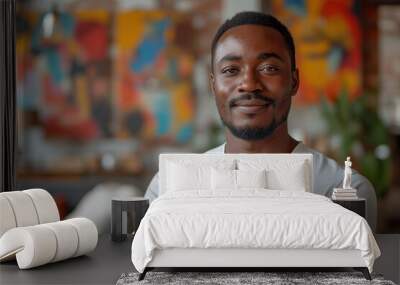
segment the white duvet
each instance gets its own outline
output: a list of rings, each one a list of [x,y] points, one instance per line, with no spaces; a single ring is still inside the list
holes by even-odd
[[[155,249],[176,248],[260,248],[343,249],[359,249],[370,273],[375,259],[380,256],[380,252],[372,233],[365,219],[354,213],[334,203],[324,196],[305,192],[251,189],[231,192],[219,193],[218,197],[204,193],[199,195],[198,191],[190,191],[166,193],[154,201],[141,222],[132,244],[132,261],[136,269],[141,273],[152,258]]]

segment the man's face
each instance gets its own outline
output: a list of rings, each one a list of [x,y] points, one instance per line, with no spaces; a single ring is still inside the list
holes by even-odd
[[[298,90],[298,71],[292,71],[289,52],[282,35],[277,31],[271,28],[257,25],[242,25],[230,29],[220,38],[215,50],[213,66],[213,71],[210,77],[213,91],[220,116],[226,127],[237,137],[248,140],[255,140],[265,138],[272,134],[277,127],[286,121],[291,106],[291,98]]]

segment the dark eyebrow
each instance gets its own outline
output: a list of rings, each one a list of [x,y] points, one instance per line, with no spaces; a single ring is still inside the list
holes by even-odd
[[[283,58],[281,57],[277,54],[272,52],[273,53],[269,53],[265,52],[266,53],[262,53],[258,55],[257,59],[264,60],[266,60],[270,58],[275,58],[281,61],[282,62],[284,62]]]
[[[257,59],[262,60],[266,60],[271,58],[275,58],[281,61],[282,62],[284,62],[283,58],[278,55],[278,54],[271,52],[272,53],[265,52],[258,55]],[[225,61],[237,61],[242,59],[242,57],[234,54],[227,54],[218,61],[218,63]]]
[[[218,63],[225,61],[237,61],[242,59],[242,57],[237,55],[232,54],[228,54],[226,55],[219,60]]]

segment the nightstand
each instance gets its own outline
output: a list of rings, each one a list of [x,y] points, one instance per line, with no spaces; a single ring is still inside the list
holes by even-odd
[[[343,207],[356,213],[364,218],[366,218],[366,199],[360,198],[359,199],[349,200],[334,200],[332,199],[333,202],[342,206]]]

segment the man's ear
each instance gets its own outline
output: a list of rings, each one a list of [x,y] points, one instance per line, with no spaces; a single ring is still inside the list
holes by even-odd
[[[214,87],[215,80],[214,75],[211,71],[209,74],[209,80],[210,88],[214,96],[215,92],[215,85]]]
[[[299,71],[297,67],[293,72],[292,70],[292,83],[291,96],[292,96],[296,95],[299,87],[300,80],[299,75]]]

